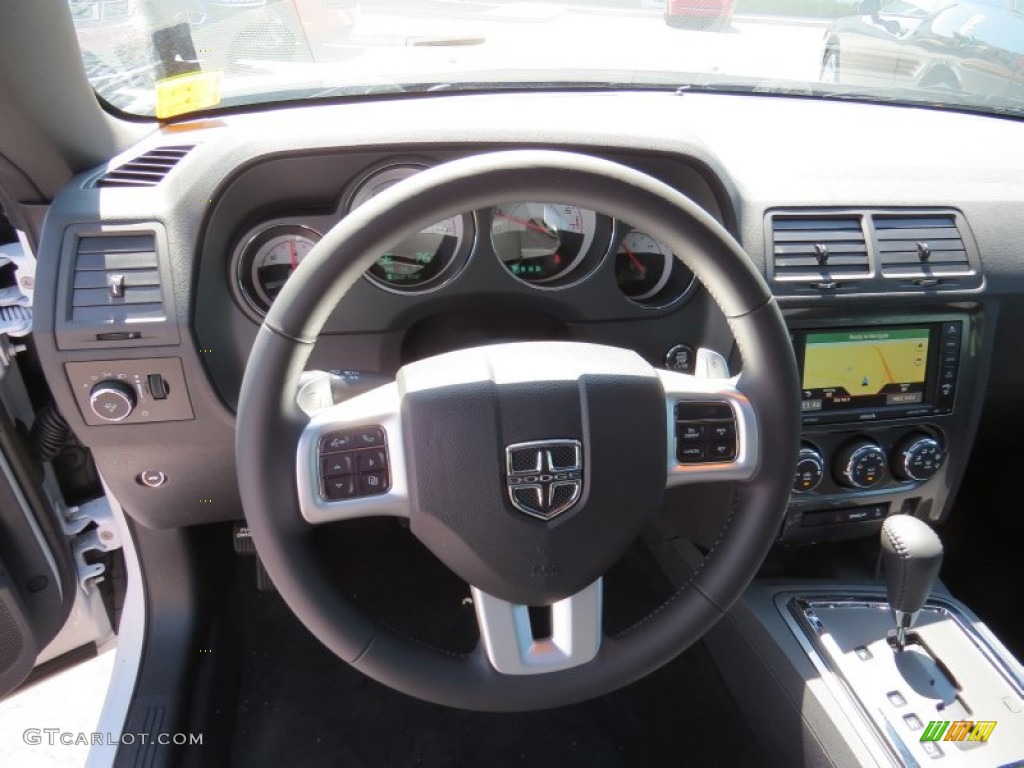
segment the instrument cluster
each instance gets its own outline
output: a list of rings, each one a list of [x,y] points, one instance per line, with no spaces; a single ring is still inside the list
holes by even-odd
[[[651,235],[602,214],[564,201],[547,202],[525,201],[452,216],[391,247],[365,275],[365,279],[382,290],[398,294],[415,295],[435,291],[457,279],[471,259],[495,258],[509,278],[538,290],[559,290],[578,284],[606,264],[614,271],[617,284],[624,297],[643,307],[664,308],[680,301],[693,287],[696,279],[669,247]],[[344,191],[337,213],[329,216],[292,217],[266,221],[247,231],[236,243],[232,260],[238,294],[251,314],[264,315],[289,277],[333,224],[386,189],[428,167],[420,162],[397,161],[371,167]]]

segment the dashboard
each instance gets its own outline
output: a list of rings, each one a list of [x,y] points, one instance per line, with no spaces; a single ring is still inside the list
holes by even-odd
[[[783,541],[809,542],[872,533],[889,511],[915,511],[936,521],[948,513],[986,405],[1001,408],[1024,377],[1021,363],[991,364],[1021,312],[1024,279],[1014,243],[1024,240],[1022,176],[1021,126],[1010,121],[917,109],[796,99],[665,93],[523,93],[396,98],[228,115],[163,128],[106,166],[77,177],[55,202],[43,230],[37,292],[40,357],[52,380],[68,383],[54,395],[126,510],[155,528],[240,518],[234,471],[233,419],[242,375],[262,316],[309,250],[336,222],[387,187],[429,166],[469,154],[516,147],[574,149],[641,169],[687,195],[735,236],[766,279],[784,310],[803,378],[804,439]],[[309,368],[329,373],[347,394],[390,380],[402,365],[440,352],[512,339],[589,341],[631,348],[654,365],[693,373],[699,349],[717,353],[734,373],[744,364],[716,303],[668,248],[649,234],[568,200],[500,201],[482,210],[457,212],[383,254],[333,312],[315,348]],[[710,444],[697,432],[676,434],[679,456],[695,456]],[[155,183],[139,186],[130,175],[155,161],[164,167]],[[864,141],[867,126],[912,142]],[[969,132],[972,138],[951,157],[949,143]]]

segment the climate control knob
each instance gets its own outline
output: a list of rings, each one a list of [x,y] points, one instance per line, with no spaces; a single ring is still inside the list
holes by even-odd
[[[131,385],[126,382],[117,380],[102,380],[92,388],[90,396],[90,407],[97,417],[110,422],[120,422],[130,416],[136,405],[136,394]]]
[[[868,440],[855,440],[842,447],[836,455],[833,470],[838,482],[849,487],[863,489],[872,487],[882,481],[886,475],[887,457],[880,445]]]
[[[940,470],[945,458],[944,446],[935,437],[922,433],[916,433],[908,436],[898,443],[892,455],[892,471],[897,478],[904,481],[924,481],[933,477]]]
[[[810,491],[817,487],[824,475],[825,461],[821,453],[814,446],[804,445],[799,452],[794,478],[793,489],[794,493],[802,493]]]

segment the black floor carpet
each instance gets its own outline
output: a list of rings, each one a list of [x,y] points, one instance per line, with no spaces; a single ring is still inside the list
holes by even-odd
[[[185,766],[334,766],[380,768],[403,766],[528,766],[570,768],[574,766],[752,766],[765,762],[705,648],[698,644],[659,672],[612,695],[575,706],[527,714],[489,714],[465,712],[423,703],[385,688],[338,661],[296,621],[276,593],[257,593],[250,585],[252,572],[234,592],[227,610],[227,621],[215,639],[218,657],[234,659],[229,673],[223,664],[211,684],[213,705],[194,726],[204,733],[204,747],[186,756]],[[618,581],[616,602],[623,602],[624,591],[652,575],[642,566],[629,569]],[[362,543],[354,560],[374,559],[373,544]],[[401,568],[408,558],[388,559],[388,568]],[[387,535],[391,548],[408,546]],[[436,580],[419,578],[438,589]]]

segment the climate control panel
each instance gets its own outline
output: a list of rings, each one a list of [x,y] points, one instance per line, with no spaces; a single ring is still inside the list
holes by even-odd
[[[792,487],[794,494],[801,495],[816,493],[847,493],[885,487],[925,482],[935,476],[944,464],[946,456],[943,440],[938,430],[930,429],[891,430],[869,434],[830,436],[802,442]]]

